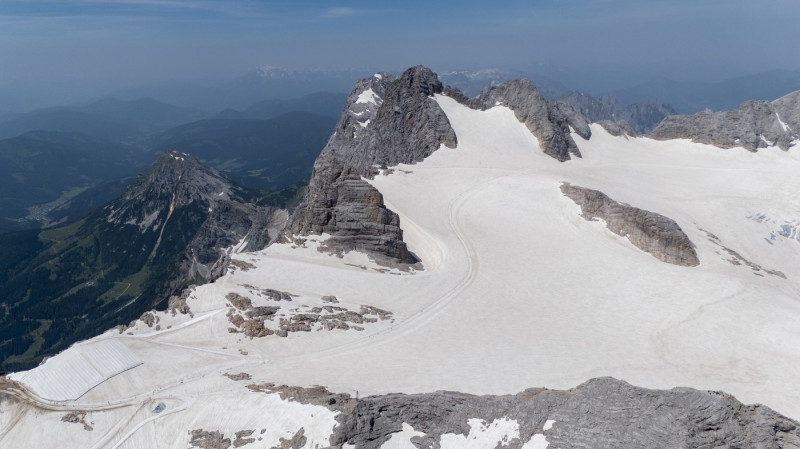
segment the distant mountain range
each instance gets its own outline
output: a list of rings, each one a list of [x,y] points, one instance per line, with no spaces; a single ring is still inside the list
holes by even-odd
[[[267,100],[255,103],[242,111],[226,110],[213,119],[198,120],[208,115],[194,109],[178,107],[147,98],[135,100],[104,99],[84,106],[50,108],[9,116],[0,126],[0,231],[43,226],[74,219],[116,197],[126,186],[125,178],[136,174],[162,152],[171,149],[191,152],[215,168],[227,172],[232,179],[252,188],[270,190],[308,181],[314,159],[324,145],[344,104],[344,95],[330,93],[316,93],[295,99]]]
[[[286,99],[276,98],[264,100],[253,104],[240,111],[233,109],[226,109],[213,118],[224,119],[268,119],[276,117],[287,112],[306,112],[335,119],[340,115],[347,97],[346,93],[316,92],[298,98]]]
[[[174,81],[113,91],[112,96],[124,99],[134,99],[144,97],[152,97],[168,103],[210,111],[220,111],[226,109],[244,109],[256,102],[265,99],[291,99],[318,92],[332,92],[346,94],[356,80],[362,77],[371,75],[375,71],[368,69],[334,70],[327,71],[319,70],[294,70],[264,66],[254,69],[229,81],[213,83],[197,83]]]
[[[13,137],[29,131],[40,130],[70,132],[76,132],[102,139],[129,144],[138,144],[142,138],[183,123],[206,116],[198,110],[170,105],[150,98],[145,98],[127,101],[109,98],[81,106],[68,106],[40,109],[22,114],[12,114],[0,119],[0,138]]]
[[[270,190],[283,187],[289,184],[309,180],[314,159],[325,144],[336,122],[336,118],[304,112],[290,112],[271,119],[207,119],[182,125],[166,131],[153,141],[152,148],[158,152],[174,149],[190,153],[210,166],[227,173],[237,182],[247,187]]]
[[[616,122],[625,121],[636,133],[646,134],[653,130],[666,116],[675,114],[675,110],[671,106],[653,98],[637,103],[624,105],[615,97],[611,95],[602,95],[596,98],[584,93],[574,92],[567,95],[557,97],[557,101],[567,103],[591,122],[608,121]]]
[[[67,220],[99,206],[119,195],[126,184],[122,179],[136,174],[148,158],[146,154],[129,146],[74,132],[44,131],[31,131],[18,136],[0,141],[0,218],[0,230],[45,226],[61,220]]]
[[[662,77],[654,78],[631,87],[604,92],[594,92],[592,96],[596,98],[614,96],[623,108],[633,104],[656,102],[670,105],[677,113],[693,113],[708,108],[716,111],[735,109],[743,102],[749,100],[761,100],[772,101],[789,93],[800,89],[800,70],[773,70],[714,82],[683,82]],[[541,71],[533,72],[492,69],[455,71],[443,73],[440,77],[443,83],[458,88],[468,96],[474,96],[484,88],[517,78],[529,78],[534,82],[543,96],[549,100],[564,98],[575,92],[586,92],[579,86],[571,86],[557,80],[557,76],[545,75]]]
[[[749,100],[760,100],[771,101],[800,89],[800,70],[775,70],[714,82],[682,82],[659,77],[633,87],[609,92],[624,104],[638,103],[653,98],[657,98],[671,105],[678,113],[685,114],[697,112],[707,108],[716,111],[735,109],[742,103]]]

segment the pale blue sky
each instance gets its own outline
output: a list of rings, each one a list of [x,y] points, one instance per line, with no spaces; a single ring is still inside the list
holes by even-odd
[[[659,74],[685,80],[716,79],[779,68],[800,69],[800,41],[795,25],[800,15],[800,0],[627,0],[431,1],[409,0],[401,2],[356,1],[166,0],[0,0],[0,91],[36,87],[93,91],[169,79],[231,78],[262,64],[299,69],[368,67],[395,70],[421,63],[438,70],[491,68],[526,69],[601,77],[611,84]]]

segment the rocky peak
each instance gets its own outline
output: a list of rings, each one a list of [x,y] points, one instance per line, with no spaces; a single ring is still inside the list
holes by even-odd
[[[204,165],[188,154],[173,150],[165,153],[130,186],[123,196],[106,207],[109,211],[109,222],[145,225],[150,216],[167,208],[173,210],[199,201],[207,204],[211,209],[215,202],[231,199],[232,186],[219,172]]]
[[[403,241],[398,216],[386,208],[381,195],[361,177],[374,177],[380,166],[421,161],[443,145],[455,148],[456,136],[446,116],[431,95],[443,92],[442,84],[431,70],[418,65],[407,70],[398,78],[382,72],[358,82],[349,96],[341,118],[326,146],[315,162],[314,169],[304,200],[293,214],[286,238],[313,233],[328,233],[332,236],[327,245],[335,251],[354,250],[365,251],[385,263],[415,263],[416,259],[407,249]]]
[[[407,69],[402,75],[399,83],[397,83],[398,88],[395,92],[399,94],[405,93],[417,96],[423,96],[428,97],[443,91],[443,85],[440,81],[435,73],[428,68],[420,65]]]

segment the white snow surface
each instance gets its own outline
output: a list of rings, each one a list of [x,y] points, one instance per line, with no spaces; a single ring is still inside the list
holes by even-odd
[[[39,366],[28,371],[13,373],[7,377],[13,380],[23,383],[43,398],[54,401],[76,400],[93,388],[108,379],[120,373],[138,366],[143,363],[121,341],[112,339],[105,339],[96,342],[80,343],[72,346],[55,357],[49,359]]]
[[[391,435],[388,441],[381,445],[381,449],[417,449],[411,442],[411,438],[418,436],[424,436],[426,433],[415,431],[412,426],[406,423],[402,423],[402,432],[398,432]]]
[[[96,432],[83,432],[78,425],[58,421],[63,412],[35,416],[27,412],[0,436],[0,446],[37,438],[35,447],[49,447],[68,438],[78,447],[103,447],[100,438],[123,447],[186,447],[192,429],[220,430],[230,437],[238,430],[260,429],[287,412],[266,393],[249,391],[244,384],[265,382],[300,386],[323,385],[333,391],[362,395],[453,390],[476,394],[510,394],[532,387],[571,388],[593,377],[612,376],[646,388],[688,387],[729,392],[745,403],[761,403],[793,418],[800,419],[800,390],[795,377],[800,368],[800,244],[793,238],[768,239],[785,221],[800,218],[800,153],[771,147],[753,154],[742,148],[722,149],[681,139],[668,141],[612,136],[595,124],[589,141],[573,135],[584,157],[561,163],[541,152],[536,139],[508,108],[500,105],[485,111],[474,111],[445,96],[435,96],[457,134],[458,148],[441,148],[420,163],[398,166],[369,182],[382,193],[387,207],[398,213],[409,249],[422,259],[423,271],[388,270],[357,251],[338,256],[326,250],[327,236],[314,236],[299,244],[277,244],[259,252],[233,255],[253,268],[233,269],[213,283],[197,287],[187,300],[192,316],[159,312],[161,331],[140,323],[121,335],[114,330],[62,353],[35,370],[10,376],[45,398],[75,396],[92,383],[101,382],[70,405],[90,410]],[[684,267],[663,263],[607,230],[602,222],[582,219],[579,207],[559,191],[562,182],[599,190],[616,200],[675,219],[696,246],[701,265]],[[349,311],[368,305],[391,311],[393,319],[365,325],[365,329],[300,332],[252,339],[230,331],[228,292],[252,297],[254,305],[278,305],[286,310],[321,306],[321,297],[332,295]],[[90,345],[115,340],[134,355],[72,388],[65,384],[92,363],[77,359]],[[300,427],[321,429],[317,441],[333,426],[322,407],[299,410],[293,423],[280,428],[287,439]],[[489,447],[514,433],[511,422],[482,423],[472,431]],[[30,373],[59,365],[56,391]],[[294,293],[292,301],[271,302],[257,293],[266,288]],[[733,264],[723,246],[762,268]],[[524,447],[544,449],[548,441],[538,433]],[[253,380],[234,382],[223,374],[247,372]],[[759,212],[778,221],[767,224],[750,218]],[[109,378],[105,376],[131,365],[134,359],[145,363]],[[152,409],[162,401],[168,408],[154,419]],[[412,428],[395,442],[401,447]],[[54,432],[39,431],[46,422]],[[765,270],[781,271],[786,279]]]
[[[370,103],[376,105],[382,103],[381,98],[370,88],[360,93],[355,103],[357,104],[366,103]]]
[[[440,445],[441,449],[487,449],[494,448],[498,446],[508,446],[511,440],[519,438],[519,423],[515,420],[511,420],[507,418],[503,418],[495,420],[490,423],[480,419],[473,418],[468,420],[470,427],[470,431],[467,436],[456,434],[442,434],[440,441]]]
[[[511,441],[520,437],[518,421],[505,417],[488,422],[477,418],[472,418],[467,421],[470,427],[468,435],[449,433],[442,434],[439,443],[441,449],[493,449],[499,446],[501,447],[508,446]],[[407,423],[403,423],[401,432],[394,433],[381,447],[381,449],[415,449],[416,446],[412,444],[411,439],[416,436],[424,436],[424,432],[419,432]],[[528,443],[522,447],[539,449],[546,447],[546,441],[544,446],[532,446]]]
[[[534,434],[529,441],[522,446],[522,449],[547,449],[549,443],[546,438],[543,434]]]

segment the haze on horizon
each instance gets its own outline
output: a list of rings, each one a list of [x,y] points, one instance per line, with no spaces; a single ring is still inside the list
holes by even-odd
[[[496,68],[546,74],[573,88],[595,93],[630,86],[656,76],[685,81],[714,81],[777,69],[800,70],[800,40],[796,39],[795,22],[800,15],[800,0],[660,0],[643,2],[631,0],[511,0],[498,5],[480,1],[388,2],[303,0],[288,2],[249,0],[2,0],[0,10],[0,112],[38,105],[52,105],[98,97],[125,87],[179,80],[201,84],[232,79],[262,65],[302,69],[344,70],[351,69],[398,71],[420,63],[439,71]]]

